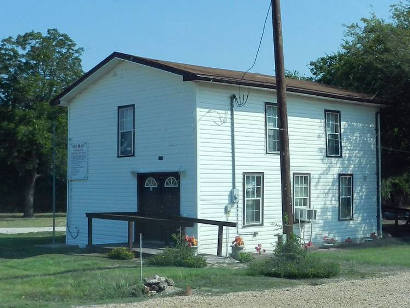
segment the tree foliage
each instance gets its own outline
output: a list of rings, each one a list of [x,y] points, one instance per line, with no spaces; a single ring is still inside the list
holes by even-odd
[[[4,39],[0,43],[0,164],[14,169],[24,184],[25,208],[25,216],[31,216],[33,211],[32,207],[33,203],[35,184],[38,177],[49,173],[51,162],[51,145],[52,121],[56,121],[57,133],[57,160],[60,161],[59,166],[65,166],[66,120],[65,110],[49,106],[49,101],[64,88],[80,77],[82,73],[81,60],[82,48],[78,48],[76,44],[67,34],[61,33],[55,29],[49,29],[45,35],[39,32],[32,32]],[[58,169],[61,175],[65,174],[64,167]]]
[[[409,118],[410,114],[410,27],[410,0],[391,5],[391,19],[386,21],[372,14],[369,18],[362,18],[360,22],[347,26],[345,38],[339,51],[320,58],[310,63],[312,73],[316,81],[327,84],[370,94],[386,103],[389,107],[382,110],[382,144],[385,148],[394,149],[383,153],[383,176],[397,175],[409,169],[410,163],[410,124]]]

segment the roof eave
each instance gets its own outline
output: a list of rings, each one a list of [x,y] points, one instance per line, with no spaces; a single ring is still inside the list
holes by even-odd
[[[324,92],[311,90],[300,88],[288,86],[285,89],[289,92],[310,95],[329,98],[344,100],[355,102],[367,103],[369,104],[380,105],[381,107],[385,107],[383,104],[374,98],[367,98],[350,96],[340,95]],[[194,80],[213,82],[233,85],[237,85],[276,90],[276,85],[269,83],[264,83],[233,79],[221,78],[197,75],[195,76],[191,76],[188,78],[184,78],[184,81],[196,81]]]

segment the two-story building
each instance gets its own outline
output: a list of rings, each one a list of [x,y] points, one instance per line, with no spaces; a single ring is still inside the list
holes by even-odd
[[[280,121],[275,90],[275,78],[271,76],[154,60],[115,52],[105,59],[57,97],[52,103],[68,109],[68,167],[67,244],[87,245],[87,225],[86,212],[122,212],[138,211],[147,215],[174,215],[236,222],[238,227],[224,229],[224,252],[229,253],[231,243],[237,234],[243,237],[247,251],[252,251],[259,244],[268,251],[273,249],[277,234],[281,234],[282,217],[279,142]],[[380,106],[369,96],[306,81],[287,79],[288,115],[293,203],[296,223],[294,229],[306,241],[321,243],[324,236],[333,237],[339,241],[367,237],[373,232],[380,232],[379,167],[378,117]],[[127,234],[126,222],[100,220],[94,223],[94,242],[99,243],[125,242]],[[215,253],[217,230],[214,226],[198,224],[187,231],[198,238],[199,253]],[[160,239],[164,236],[159,227],[145,226],[143,234],[148,239]]]

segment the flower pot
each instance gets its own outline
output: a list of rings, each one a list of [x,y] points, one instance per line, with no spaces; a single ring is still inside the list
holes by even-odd
[[[239,257],[240,253],[244,250],[244,246],[232,246],[232,250],[231,257],[235,259],[239,259]]]
[[[194,256],[196,256],[198,253],[198,246],[189,246]]]

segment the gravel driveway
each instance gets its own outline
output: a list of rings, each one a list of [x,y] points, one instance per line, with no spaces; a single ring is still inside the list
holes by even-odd
[[[147,301],[130,304],[123,304],[99,306],[93,306],[107,308],[120,307],[124,308],[141,307],[252,307],[410,307],[410,271],[397,274],[391,276],[361,280],[350,280],[335,282],[314,286],[306,285],[294,288],[265,290],[266,291],[256,291],[233,293],[217,296],[194,295],[192,296],[180,296],[164,298],[155,298]]]

